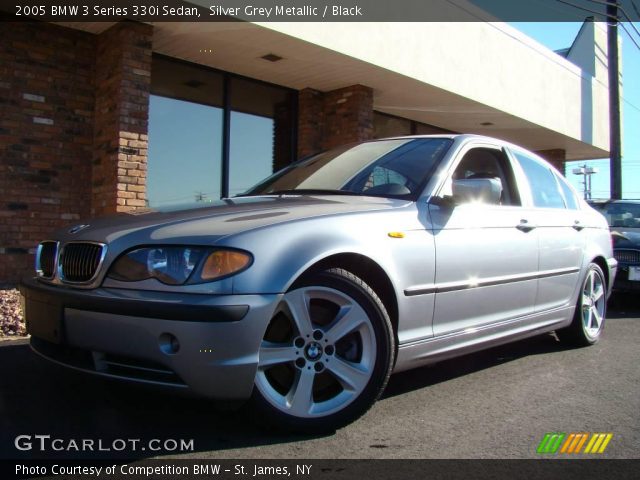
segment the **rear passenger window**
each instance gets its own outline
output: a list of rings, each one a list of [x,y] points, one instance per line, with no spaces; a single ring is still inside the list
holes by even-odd
[[[574,192],[569,186],[566,181],[562,178],[556,174],[557,181],[560,186],[563,193],[567,208],[575,210],[578,209],[578,201]]]
[[[528,179],[531,189],[534,204],[536,207],[551,208],[559,208],[564,209],[565,205],[563,197],[559,189],[555,176],[550,168],[518,151],[514,151],[514,153]]]

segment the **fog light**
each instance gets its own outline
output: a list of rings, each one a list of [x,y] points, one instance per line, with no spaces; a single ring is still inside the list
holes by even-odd
[[[159,344],[160,348],[164,353],[169,355],[176,354],[180,348],[180,344],[177,338],[173,335],[169,333],[162,333],[159,338]]]

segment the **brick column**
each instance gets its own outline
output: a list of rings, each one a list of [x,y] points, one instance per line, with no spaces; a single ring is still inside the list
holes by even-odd
[[[535,152],[535,153],[543,158],[553,165],[559,172],[565,175],[566,155],[566,151],[563,149],[552,149],[548,150],[544,150]]]
[[[148,140],[148,117],[151,65],[152,38],[153,28],[149,25],[130,22],[120,22],[98,36],[96,63],[96,90],[91,215],[102,215],[117,212],[130,211],[146,206],[146,183]]]
[[[298,153],[300,157],[345,144],[373,138],[373,92],[371,88],[361,85],[355,85],[323,93],[312,89],[305,89],[299,92],[298,110],[299,114],[298,127]]]
[[[323,139],[323,149],[328,149],[348,143],[372,139],[373,135],[373,89],[362,85],[354,85],[326,93],[324,100],[324,111],[325,127]]]

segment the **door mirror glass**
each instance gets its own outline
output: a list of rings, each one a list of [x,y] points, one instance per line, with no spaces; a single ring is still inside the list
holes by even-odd
[[[452,184],[453,196],[457,204],[478,203],[494,204],[499,205],[502,194],[502,182],[497,178],[469,178],[465,179],[459,179],[453,180]]]

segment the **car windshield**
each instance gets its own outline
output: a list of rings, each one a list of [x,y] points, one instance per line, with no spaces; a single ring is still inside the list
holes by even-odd
[[[613,203],[599,204],[592,205],[606,217],[607,221],[611,227],[620,228],[640,228],[640,202],[636,203],[617,202]]]
[[[274,174],[248,191],[243,195],[312,194],[362,195],[401,198],[416,198],[442,158],[453,142],[450,138],[402,138],[369,142],[337,148],[297,162]]]

